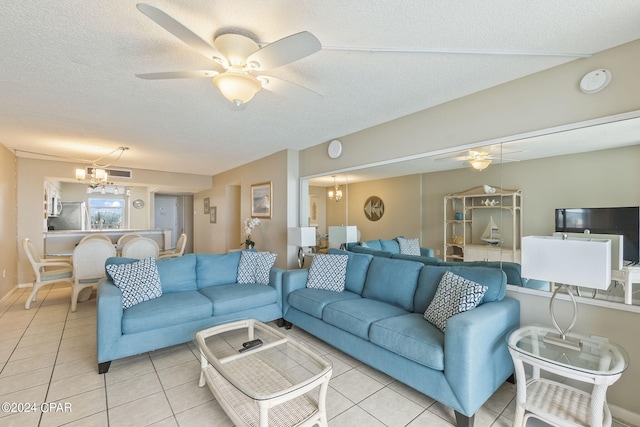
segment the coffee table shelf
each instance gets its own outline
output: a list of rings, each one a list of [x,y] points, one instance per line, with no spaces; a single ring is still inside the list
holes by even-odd
[[[215,326],[196,333],[195,340],[201,354],[201,368],[200,387],[208,385],[216,399],[234,423],[240,426],[307,426],[316,425],[327,426],[325,399],[332,370],[330,363],[279,331],[256,320],[250,319]],[[262,346],[240,353],[243,343],[257,338],[263,341]]]

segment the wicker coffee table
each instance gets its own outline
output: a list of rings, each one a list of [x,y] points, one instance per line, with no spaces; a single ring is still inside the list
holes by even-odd
[[[215,326],[196,333],[195,340],[201,354],[201,374],[199,386],[208,385],[216,399],[236,426],[309,426],[316,425],[327,426],[325,399],[332,368],[330,364],[322,358],[277,330],[256,320],[250,319]],[[240,351],[245,343],[259,338],[263,344],[251,349]]]

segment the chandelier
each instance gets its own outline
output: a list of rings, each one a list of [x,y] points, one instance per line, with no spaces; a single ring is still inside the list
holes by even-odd
[[[336,190],[329,190],[328,192],[328,196],[330,200],[334,200],[338,203],[341,199],[343,194],[338,185],[337,186],[336,176],[332,174],[332,177],[334,181],[334,189]]]
[[[92,161],[90,166],[85,169],[75,169],[75,180],[82,181],[88,180],[88,184],[87,193],[92,193],[96,188],[100,188],[100,194],[107,194],[107,186],[112,186],[115,184],[109,181],[109,176],[107,168],[119,160],[125,151],[130,148],[122,146],[103,156]],[[113,161],[108,164],[100,164],[100,162],[113,155],[116,155]],[[116,185],[111,192],[116,195],[119,194],[119,190]]]

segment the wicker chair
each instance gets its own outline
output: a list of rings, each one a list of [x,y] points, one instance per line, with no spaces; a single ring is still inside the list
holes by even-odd
[[[151,239],[143,237],[138,237],[127,242],[122,249],[122,256],[130,258],[141,259],[152,257],[157,259],[159,255],[159,248],[157,243]]]
[[[162,251],[159,257],[160,259],[165,258],[175,258],[183,256],[185,251],[187,241],[187,237],[185,233],[182,233],[177,241],[175,249],[171,250]]]
[[[41,259],[33,243],[27,237],[23,241],[23,247],[35,275],[35,279],[33,285],[33,289],[25,304],[25,309],[29,309],[32,301],[36,301],[37,293],[42,286],[49,285],[60,282],[67,282],[72,284],[72,265],[66,261]]]
[[[97,284],[102,278],[106,277],[105,268],[105,263],[108,257],[116,257],[116,249],[113,243],[105,241],[101,239],[92,239],[78,244],[74,250],[72,258],[73,272],[73,278],[71,302],[71,311],[75,313],[78,300],[87,300],[90,294],[85,298],[79,298],[80,292]]]

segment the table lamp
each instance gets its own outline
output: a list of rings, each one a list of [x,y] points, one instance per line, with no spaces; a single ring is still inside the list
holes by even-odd
[[[549,306],[552,321],[559,334],[546,334],[545,342],[573,349],[581,349],[581,341],[567,336],[577,320],[577,306],[575,298],[569,287],[571,285],[605,290],[609,287],[611,280],[611,241],[602,239],[575,239],[564,236],[559,237],[537,236],[527,236],[522,239],[522,277],[549,281],[559,284],[554,291]],[[558,325],[554,310],[554,303],[558,292],[564,288],[572,301],[573,309],[573,316],[569,326],[563,329]]]
[[[306,253],[311,253],[310,247],[316,246],[316,227],[290,227],[288,230],[288,244],[294,246],[298,246],[298,264],[301,269],[304,264],[304,258]]]
[[[346,244],[358,241],[357,230],[357,226],[328,226],[329,234],[329,247],[338,247],[341,249],[346,249]]]

